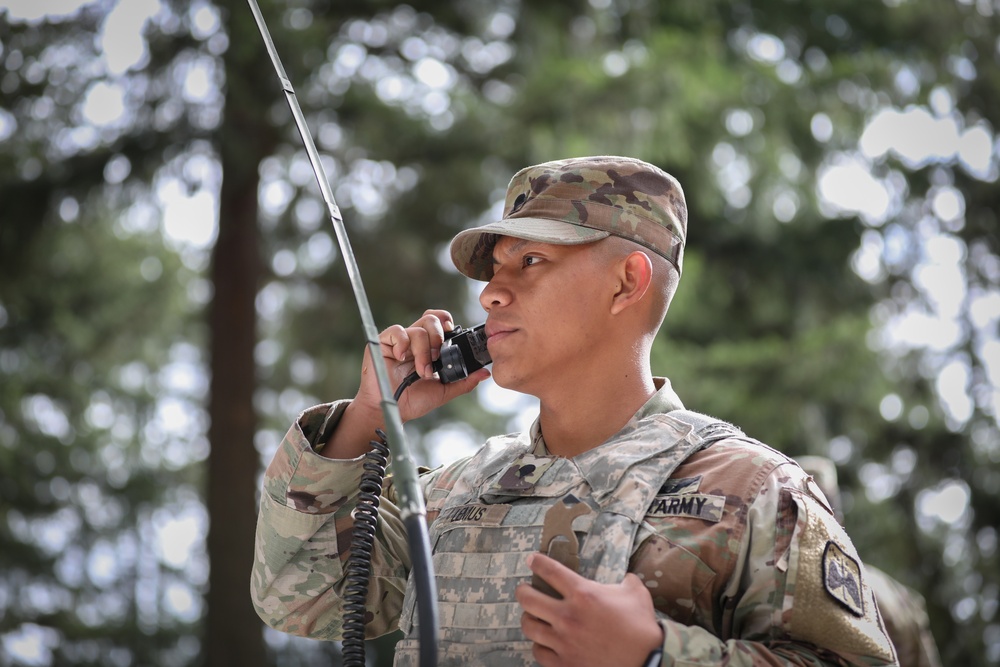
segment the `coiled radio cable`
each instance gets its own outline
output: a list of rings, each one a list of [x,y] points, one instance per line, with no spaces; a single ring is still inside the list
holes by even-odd
[[[354,511],[351,550],[347,565],[344,600],[343,655],[345,665],[365,666],[365,643],[366,603],[371,573],[371,559],[373,554],[382,486],[390,453],[385,432],[377,428],[377,438],[370,441],[372,448],[365,456],[360,484],[360,494]]]

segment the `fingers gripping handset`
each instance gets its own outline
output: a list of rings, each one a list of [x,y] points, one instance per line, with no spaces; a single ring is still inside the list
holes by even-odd
[[[486,371],[478,372],[492,361],[486,348],[485,326],[481,325],[468,329],[455,325],[449,312],[442,310],[429,310],[409,327],[394,325],[384,330],[380,336],[381,350],[389,369],[390,380],[396,388],[395,397],[399,404],[404,421],[417,418],[469,391],[490,375]],[[366,358],[362,374],[362,385],[357,398],[374,407],[379,399],[375,383],[368,372],[370,360]]]
[[[451,314],[444,310],[428,310],[411,326],[393,325],[379,333],[379,349],[388,370],[390,386],[395,387],[401,417],[404,422],[418,418],[459,396],[469,392],[491,375],[484,367],[491,361],[486,347],[484,325],[466,329],[454,325]],[[322,451],[323,456],[338,459],[353,459],[369,451],[368,443],[376,428],[384,428],[381,396],[371,357],[372,345],[365,347],[359,390]]]
[[[437,359],[431,364],[431,368],[442,384],[452,384],[465,379],[472,373],[483,368],[492,361],[486,345],[485,323],[467,330],[459,326],[444,334],[444,341]],[[420,379],[419,373],[413,371],[400,383],[395,392],[395,398],[398,402],[406,387]]]

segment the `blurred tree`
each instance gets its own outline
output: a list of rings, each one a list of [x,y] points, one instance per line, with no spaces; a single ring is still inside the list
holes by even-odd
[[[175,123],[159,132],[134,133],[135,117],[152,114],[152,107],[126,112],[127,96],[144,91],[153,104],[171,93],[163,85],[165,65],[152,54],[148,71],[112,85],[98,54],[103,11],[88,7],[73,18],[58,15],[48,20],[11,20],[0,10],[0,353],[0,633],[2,664],[189,664],[199,650],[188,638],[198,626],[201,606],[198,599],[206,568],[197,548],[189,554],[170,541],[179,528],[204,526],[204,514],[197,497],[206,447],[198,407],[205,389],[198,381],[198,336],[191,326],[192,298],[199,290],[191,269],[166,245],[148,202],[152,173],[173,150]]]
[[[463,324],[481,317],[443,251],[455,230],[495,215],[508,177],[525,164],[585,153],[632,154],[677,174],[687,190],[692,222],[683,283],[657,350],[656,370],[671,377],[688,406],[726,418],[785,452],[829,454],[841,464],[853,534],[864,557],[925,594],[946,664],[1000,664],[1000,630],[996,619],[998,492],[997,376],[1000,263],[997,258],[997,17],[988,2],[925,0],[879,2],[565,0],[542,3],[420,0],[412,3],[265,0],[262,8],[327,165],[379,323],[411,322],[427,307],[450,307]],[[354,394],[363,342],[355,307],[314,179],[247,7],[242,0],[142,3],[87,3],[79,14],[0,15],[0,451],[4,468],[35,472],[2,478],[0,634],[4,643],[42,641],[54,664],[163,664],[262,664],[266,656],[246,595],[258,459],[268,460],[294,413],[320,400]],[[466,398],[408,427],[426,460],[448,459],[508,424]],[[292,641],[267,633],[272,663],[294,665],[337,660],[337,647]],[[176,525],[206,526],[195,491],[208,507],[207,572],[200,542],[189,549],[195,563],[175,563],[162,545]],[[949,130],[963,150],[911,152],[900,129],[911,125],[928,138]],[[209,258],[211,213],[176,215],[177,205],[218,204],[218,234]],[[206,327],[192,327],[190,316],[207,306]],[[205,591],[207,606],[177,602]],[[205,642],[189,640],[192,625],[202,624]],[[100,598],[100,615],[75,600]],[[109,599],[132,610],[128,626]]]
[[[258,223],[259,163],[273,151],[278,138],[268,122],[266,53],[255,46],[255,29],[245,2],[219,2],[230,42],[220,61],[225,74],[223,113],[214,147],[222,170],[217,238],[213,247],[210,274],[214,294],[208,310],[210,378],[208,482],[205,501],[210,520],[207,545],[211,565],[207,595],[204,656],[206,665],[263,665],[265,660],[258,618],[245,599],[250,573],[249,560],[238,555],[252,553],[255,518],[253,503],[258,464],[253,445],[257,422],[253,399],[256,383],[254,349],[257,342],[255,301],[263,275]]]

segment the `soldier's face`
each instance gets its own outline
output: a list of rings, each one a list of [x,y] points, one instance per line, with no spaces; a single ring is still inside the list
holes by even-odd
[[[585,379],[591,349],[600,338],[616,284],[609,276],[608,268],[593,244],[575,245],[555,245],[501,236],[493,250],[494,275],[480,295],[480,302],[488,314],[486,329],[489,351],[494,361],[492,371],[495,381],[501,386],[541,397],[551,386],[565,386],[567,377]]]

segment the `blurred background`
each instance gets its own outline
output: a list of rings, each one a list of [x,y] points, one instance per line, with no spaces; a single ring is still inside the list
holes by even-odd
[[[509,176],[527,164],[583,154],[627,154],[655,163],[681,179],[691,209],[684,280],[657,345],[654,372],[669,376],[688,407],[722,417],[787,454],[828,456],[838,465],[848,528],[863,558],[923,594],[944,665],[1000,665],[998,532],[1000,521],[1000,187],[1000,21],[998,0],[414,0],[261,0],[260,4],[325,162],[380,327],[413,321],[428,307],[448,307],[464,325],[483,320],[474,298],[480,288],[451,268],[446,243],[461,228],[497,218]],[[266,632],[250,606],[248,587],[259,480],[264,466],[300,409],[355,392],[364,336],[326,210],[248,6],[243,0],[0,0],[0,665],[339,665],[339,646]],[[489,434],[516,430],[532,420],[533,403],[489,384],[408,427],[420,459],[434,465],[470,452]],[[373,645],[379,664],[389,664],[390,643]]]

